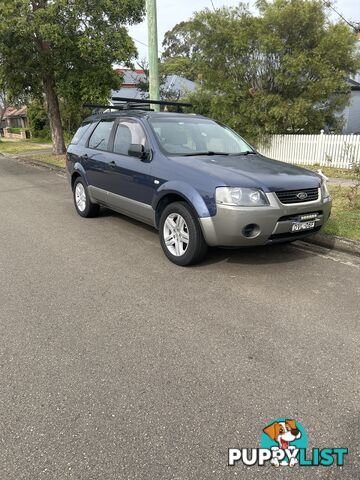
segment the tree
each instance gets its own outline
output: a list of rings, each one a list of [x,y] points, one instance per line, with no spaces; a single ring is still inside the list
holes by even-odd
[[[0,127],[1,125],[8,105],[8,101],[7,88],[5,79],[3,75],[2,69],[0,69]]]
[[[138,90],[140,90],[142,98],[146,99],[149,98],[149,65],[146,59],[141,59],[138,63],[139,67],[144,73],[143,77],[138,81],[137,86]],[[160,96],[161,100],[171,101],[175,101],[179,100],[179,93],[170,88],[166,85],[167,79],[167,75],[163,72],[162,68],[162,64],[160,64],[160,83],[159,81],[160,89]],[[176,74],[173,71],[172,74]]]
[[[29,125],[30,130],[33,137],[48,139],[50,135],[49,119],[48,119],[46,111],[42,102],[38,100],[34,100],[28,103],[27,114]]]
[[[7,98],[6,93],[4,90],[0,90],[0,127],[1,125],[7,108]]]
[[[0,66],[5,75],[13,95],[27,93],[40,99],[45,98],[46,106],[53,143],[53,153],[58,154],[64,153],[65,149],[59,102],[59,98],[71,103],[75,109],[87,101],[106,101],[111,88],[119,88],[119,78],[112,68],[113,63],[129,63],[136,54],[136,49],[132,40],[128,35],[125,25],[141,21],[144,10],[144,0],[124,0],[120,1],[96,0],[78,0],[70,2],[65,0],[0,0]]]
[[[337,114],[348,102],[350,90],[346,77],[360,67],[355,35],[345,23],[333,24],[328,20],[323,2],[319,0],[258,0],[258,14],[254,15],[242,4],[235,8],[224,8],[213,11],[206,9],[197,13],[187,22],[182,22],[164,36],[164,58],[169,59],[183,58],[190,61],[199,76],[201,88],[190,97],[196,108],[229,124],[252,140],[266,134],[295,132],[316,133],[326,124],[335,129],[340,127],[341,119]]]

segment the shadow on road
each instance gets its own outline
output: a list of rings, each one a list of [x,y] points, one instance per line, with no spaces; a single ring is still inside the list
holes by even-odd
[[[287,263],[300,261],[313,255],[310,251],[308,252],[295,248],[296,242],[293,244],[277,244],[265,246],[236,248],[227,249],[223,248],[209,248],[208,257],[200,264],[189,268],[201,268],[205,266],[220,263],[251,265],[266,265]],[[152,227],[136,220],[116,212],[103,208],[101,211],[101,217],[106,218],[111,217],[120,219],[132,225],[133,227],[145,230],[154,234],[154,238],[157,242],[158,232]]]
[[[253,247],[248,247],[232,249],[211,248],[207,259],[201,265],[207,265],[226,261],[226,263],[249,265],[266,265],[296,262],[313,255],[310,252],[308,253],[303,250],[299,250],[290,244],[278,244],[274,245]]]

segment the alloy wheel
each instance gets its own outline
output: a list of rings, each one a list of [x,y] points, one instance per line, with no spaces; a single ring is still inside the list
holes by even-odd
[[[163,229],[164,241],[167,248],[172,255],[179,257],[185,254],[189,244],[189,232],[188,227],[184,218],[180,214],[176,213],[172,213],[168,215],[165,221]]]

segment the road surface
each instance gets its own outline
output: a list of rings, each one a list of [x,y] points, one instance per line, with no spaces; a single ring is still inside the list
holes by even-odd
[[[233,251],[213,250],[204,265],[182,269],[170,263],[162,253],[155,230],[107,210],[98,219],[81,219],[75,212],[66,179],[61,174],[0,157],[0,478],[5,480],[72,479],[100,480],[125,479],[176,480],[288,478],[358,479],[360,434],[359,407],[359,362],[360,259],[301,244]],[[343,467],[296,467],[289,473],[288,468],[227,466],[227,448],[258,447],[262,428],[279,416],[298,420],[307,431],[310,448],[350,448]]]

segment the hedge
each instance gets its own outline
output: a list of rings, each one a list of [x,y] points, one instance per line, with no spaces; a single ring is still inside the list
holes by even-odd
[[[21,128],[16,128],[8,127],[7,129],[8,133],[17,134],[21,134],[23,132],[30,132],[30,130],[29,129]]]

